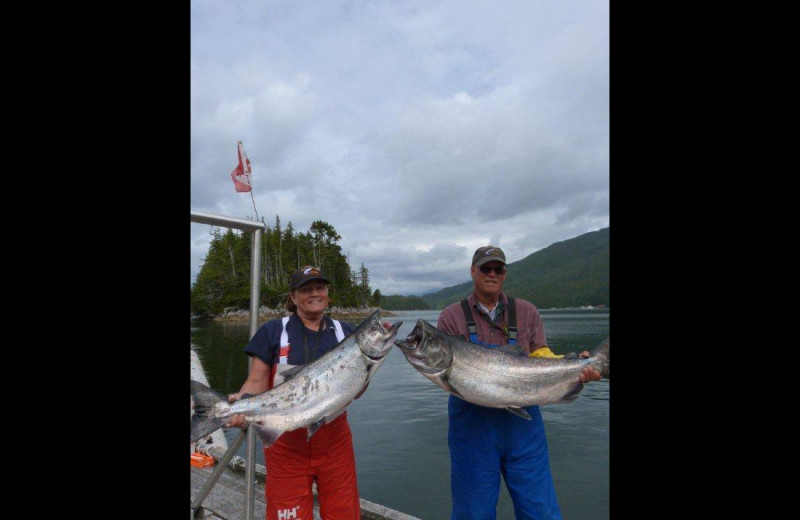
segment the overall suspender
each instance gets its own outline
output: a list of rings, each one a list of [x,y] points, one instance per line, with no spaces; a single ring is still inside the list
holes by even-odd
[[[515,308],[515,298],[508,298],[508,320],[509,340],[509,344],[516,344],[517,340],[517,326]]]
[[[479,343],[477,336],[477,328],[467,299],[460,300],[460,302],[466,321],[468,333],[468,340],[474,343]],[[515,302],[514,298],[507,298],[508,302],[508,324],[509,340],[508,344],[517,344],[517,328],[515,308]]]
[[[294,368],[294,365],[289,365],[288,360],[291,347],[288,335],[287,327],[291,316],[286,316],[282,318],[282,328],[279,346],[279,355],[278,362],[272,366],[271,379],[272,387],[284,381],[284,377],[281,373]],[[340,321],[333,319],[329,319],[333,323],[336,340],[341,343],[345,336]],[[307,340],[305,336],[305,331],[303,331],[304,337],[304,348],[306,356],[306,363],[310,363]],[[316,353],[319,339],[314,346],[314,353]]]
[[[468,340],[474,343],[478,343],[477,336],[476,331],[477,331],[476,327],[467,299],[463,299],[460,303],[465,317],[467,326],[468,334]]]

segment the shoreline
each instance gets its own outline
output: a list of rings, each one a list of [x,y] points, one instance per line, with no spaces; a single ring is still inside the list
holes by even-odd
[[[374,311],[379,310],[381,317],[393,317],[397,315],[386,310],[376,307],[354,308],[346,308],[332,307],[324,314],[334,319],[347,321],[368,318]],[[241,309],[227,308],[221,313],[214,315],[190,316],[190,319],[195,319],[203,321],[250,321],[250,310]],[[258,322],[261,322],[276,318],[281,318],[290,314],[287,310],[282,308],[276,309],[267,308],[262,306],[259,310]]]
[[[366,318],[378,309],[382,318],[399,316],[393,312],[377,307],[353,308],[346,308],[332,307],[324,314],[332,318],[347,321],[354,321]],[[223,312],[215,315],[208,315],[190,316],[191,320],[228,322],[235,321],[249,321],[250,317],[249,310],[233,308],[226,308]],[[285,308],[272,309],[262,306],[259,310],[259,322],[267,321],[271,319],[284,317],[290,314]],[[610,308],[603,305],[597,306],[585,306],[539,309],[540,312],[550,312],[584,310],[594,310],[604,312],[610,312]]]

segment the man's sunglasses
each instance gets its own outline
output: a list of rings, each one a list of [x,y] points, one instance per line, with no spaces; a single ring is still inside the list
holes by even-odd
[[[491,267],[486,265],[482,265],[478,267],[483,274],[487,274],[492,270],[494,270],[497,276],[498,275],[499,276],[505,273],[506,269],[505,266]]]

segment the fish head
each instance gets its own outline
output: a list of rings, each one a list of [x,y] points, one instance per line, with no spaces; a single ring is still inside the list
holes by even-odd
[[[393,347],[397,332],[402,324],[402,321],[393,324],[390,328],[386,328],[381,321],[380,311],[375,311],[355,330],[357,345],[364,355],[373,360],[378,360],[384,358]]]
[[[451,347],[445,339],[447,337],[425,320],[418,320],[414,328],[404,340],[395,342],[410,363],[421,372],[429,374],[436,374],[448,369],[452,363],[453,356]]]

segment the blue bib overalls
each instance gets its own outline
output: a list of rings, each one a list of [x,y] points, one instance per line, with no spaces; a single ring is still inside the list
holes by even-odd
[[[562,520],[551,475],[545,430],[539,406],[525,407],[532,419],[528,421],[504,409],[479,406],[450,395],[448,405],[449,423],[448,440],[451,462],[451,485],[452,505],[451,520],[495,520],[501,474],[505,482],[513,503],[516,520]],[[474,332],[469,341],[491,348],[500,346],[479,342]],[[515,344],[517,339],[510,339],[509,344]]]

